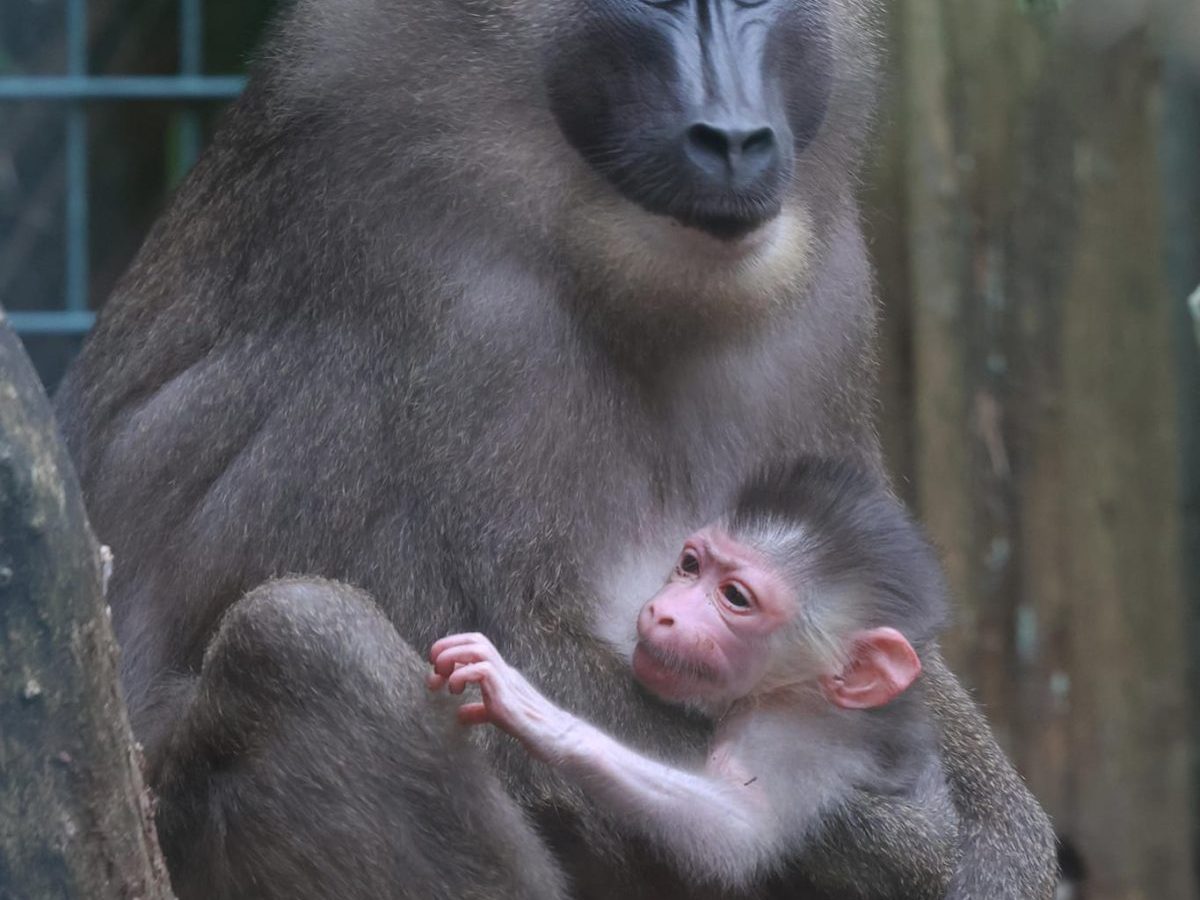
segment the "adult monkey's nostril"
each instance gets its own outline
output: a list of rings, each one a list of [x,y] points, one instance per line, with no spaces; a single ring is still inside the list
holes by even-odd
[[[742,153],[747,156],[769,155],[774,153],[776,148],[775,132],[770,127],[765,127],[750,132],[742,141]]]
[[[729,132],[711,125],[703,123],[698,123],[691,126],[688,130],[687,137],[690,149],[702,156],[706,156],[723,163],[728,161],[731,147]]]
[[[687,154],[693,163],[711,177],[737,181],[756,178],[772,165],[777,156],[777,144],[774,130],[769,127],[749,128],[720,126],[701,121],[690,126],[686,133]]]

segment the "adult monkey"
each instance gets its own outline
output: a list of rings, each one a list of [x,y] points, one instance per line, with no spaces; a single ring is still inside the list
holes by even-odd
[[[700,725],[649,703],[595,632],[618,585],[597,579],[633,548],[652,546],[712,517],[763,460],[804,450],[880,466],[873,417],[872,296],[851,184],[873,97],[870,9],[866,0],[302,0],[285,19],[247,90],[108,305],[58,400],[97,532],[118,556],[109,594],[123,651],[124,687],[160,801],[159,831],[180,897],[562,897],[563,876],[519,810],[541,814],[582,895],[670,897],[682,889],[630,849],[561,784],[502,742],[489,747],[499,778],[477,763],[448,711],[429,706],[418,648],[453,630],[486,630],[508,658],[592,720],[628,741],[678,758],[705,743]],[[967,822],[957,897],[1047,897],[1054,856],[1045,820],[948,674],[932,666],[951,788]],[[881,835],[872,871],[847,871],[836,829],[770,893],[788,897],[811,879],[829,896],[854,896],[856,879],[894,879],[901,897],[910,859]],[[368,593],[315,579],[269,582],[288,571],[338,578]],[[863,843],[850,806],[839,827]]]

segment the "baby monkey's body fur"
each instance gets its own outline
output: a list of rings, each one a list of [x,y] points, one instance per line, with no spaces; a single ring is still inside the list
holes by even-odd
[[[689,880],[736,891],[763,884],[797,853],[820,842],[849,867],[875,865],[883,847],[894,865],[860,892],[863,898],[923,900],[947,896],[958,859],[959,829],[920,678],[922,653],[930,647],[945,618],[945,592],[936,556],[903,507],[870,477],[829,461],[807,460],[760,476],[742,492],[731,515],[688,538],[672,575],[640,612],[632,668],[641,685],[664,700],[694,707],[716,722],[707,760],[698,772],[659,761],[548,701],[479,634],[454,635],[433,645],[430,688],[461,692],[470,682],[481,685],[482,699],[460,707],[459,720],[469,724],[494,723],[519,739],[529,751],[574,781],[610,815],[644,838]]]

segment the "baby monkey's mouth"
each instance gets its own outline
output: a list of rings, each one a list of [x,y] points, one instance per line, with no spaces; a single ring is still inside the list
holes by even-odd
[[[649,659],[653,666],[664,673],[680,677],[690,681],[715,682],[720,678],[716,668],[700,660],[669,648],[665,648],[643,639],[638,641],[635,650],[635,660],[639,652]]]

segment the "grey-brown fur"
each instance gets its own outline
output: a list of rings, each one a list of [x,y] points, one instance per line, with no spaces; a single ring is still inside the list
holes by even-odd
[[[815,594],[839,584],[852,590],[851,627],[891,626],[903,632],[920,654],[925,672],[913,686],[885,708],[846,717],[858,727],[857,743],[892,754],[893,786],[864,785],[817,837],[817,865],[798,864],[796,876],[768,891],[768,898],[794,896],[798,883],[811,882],[798,896],[866,900],[936,898],[1049,897],[1054,892],[1054,866],[1021,848],[1020,833],[1045,835],[1048,823],[1036,805],[1015,804],[1005,815],[1016,817],[1017,827],[1000,827],[980,799],[992,789],[1007,797],[1021,797],[1026,789],[1003,755],[990,751],[986,722],[941,661],[936,638],[948,619],[947,590],[934,549],[902,504],[861,472],[838,461],[807,457],[768,467],[742,487],[728,522],[736,534],[772,533],[775,522],[787,528],[770,550],[793,584],[815,583]],[[929,768],[931,757],[949,763]]]
[[[923,661],[937,656],[936,638],[948,619],[946,590],[937,556],[921,529],[895,497],[868,474],[836,460],[806,457],[769,467],[742,487],[728,521],[731,532],[769,555],[802,598],[802,615],[820,629],[824,618],[830,620],[839,635],[862,629],[892,627],[904,634]],[[829,711],[823,726],[828,743],[871,754],[877,775],[858,783],[835,815],[825,820],[791,874],[768,889],[767,897],[855,898],[859,900],[938,900],[948,896],[961,856],[962,831],[959,813],[950,796],[925,676],[882,708]],[[755,543],[762,534],[775,535],[768,548]]]
[[[278,898],[315,897],[475,898],[514,897],[549,900],[563,896],[563,876],[525,815],[513,803],[454,717],[455,702],[428,695],[423,682],[429,664],[402,640],[367,595],[332,581],[281,579],[255,589],[228,611],[206,652],[199,681],[192,686],[188,711],[162,751],[154,756],[148,774],[164,801],[156,817],[160,831],[171,840],[172,877],[181,896]],[[453,773],[454,791],[446,791],[447,772]]]
[[[868,473],[837,460],[803,457],[767,469],[749,481],[739,492],[728,525],[732,533],[767,552],[790,584],[803,591],[808,585],[814,597],[803,593],[805,618],[835,617],[840,632],[887,626],[901,631],[919,653],[932,643],[946,623],[948,615],[947,591],[936,553],[923,532],[897,498]],[[852,594],[839,603],[842,590]]]
[[[766,460],[801,450],[849,458],[879,472],[879,446],[872,426],[874,301],[852,188],[874,89],[868,3],[856,0],[767,4],[830,25],[822,37],[834,66],[821,127],[797,154],[783,207],[794,215],[793,253],[737,277],[707,254],[649,253],[644,230],[670,247],[683,233],[625,200],[563,140],[541,86],[544,61],[579,22],[577,0],[302,0],[278,30],[250,84],[109,302],[57,401],[96,531],[117,557],[109,597],[123,653],[123,686],[159,792],[161,837],[180,897],[384,897],[400,864],[427,893],[394,883],[391,896],[468,896],[457,883],[433,887],[428,846],[401,837],[483,789],[438,742],[440,711],[412,686],[387,694],[383,684],[418,667],[403,654],[453,630],[485,630],[510,660],[590,719],[627,739],[675,753],[703,746],[702,726],[651,703],[630,687],[624,665],[591,632],[594,564],[682,522],[700,524],[728,505],[736,485]],[[947,725],[948,767],[981,834],[963,868],[972,872],[1051,871],[1052,841],[1034,801],[1016,782],[970,781],[975,768],[1006,767],[984,724]],[[501,742],[485,748],[513,799],[557,828],[552,836],[568,872],[596,867],[577,895],[614,896],[614,883],[653,884],[630,850],[545,772]],[[325,584],[247,592],[285,573],[307,573],[351,584],[370,595],[397,634],[356,594]],[[304,761],[318,759],[352,780],[344,792],[312,782]],[[480,897],[533,897],[501,873],[479,887]],[[406,769],[422,753],[448,761],[440,783]],[[489,815],[512,818],[508,800],[494,796]],[[278,666],[280,694],[256,667]],[[380,647],[402,658],[382,669]],[[505,847],[479,856],[481,871]],[[670,879],[651,896],[671,897]]]

